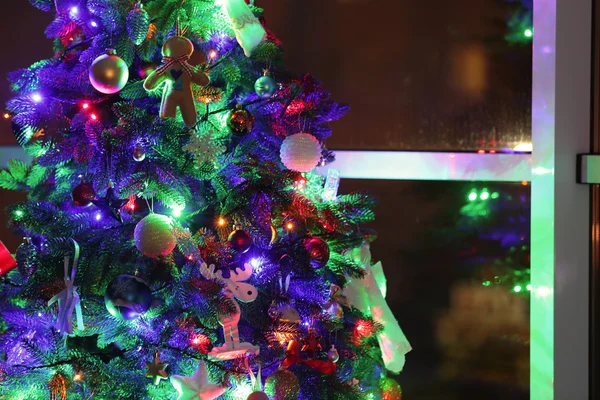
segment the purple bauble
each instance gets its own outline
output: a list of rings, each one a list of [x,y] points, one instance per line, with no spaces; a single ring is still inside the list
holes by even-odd
[[[310,264],[312,268],[317,269],[321,268],[326,265],[330,257],[330,250],[328,244],[322,239],[318,237],[312,237],[304,240],[303,245],[310,257]]]
[[[231,246],[236,252],[240,253],[244,253],[248,251],[252,245],[252,239],[250,235],[246,232],[242,230],[234,230],[229,236],[228,240]]]
[[[117,318],[127,320],[132,320],[146,313],[150,307],[152,302],[152,293],[147,283],[140,278],[130,275],[119,275],[111,281],[105,292],[105,305],[110,314]]]

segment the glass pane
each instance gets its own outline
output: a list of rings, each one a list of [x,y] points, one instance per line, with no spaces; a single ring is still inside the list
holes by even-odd
[[[288,66],[296,72],[310,71],[330,89],[335,99],[349,104],[352,108],[347,116],[333,125],[336,132],[327,145],[336,149],[456,150],[511,149],[522,143],[531,143],[532,17],[532,0],[467,0],[439,1],[426,7],[422,2],[411,0],[311,0],[299,1],[257,0],[256,4],[265,8],[267,26],[280,36],[285,46]]]
[[[414,349],[408,354],[405,368],[398,378],[406,398],[443,400],[466,399],[529,399],[529,269],[530,193],[529,186],[517,183],[343,180],[340,191],[366,190],[380,198],[376,221],[372,226],[378,232],[378,239],[371,245],[374,261],[381,260],[387,276],[387,300]]]

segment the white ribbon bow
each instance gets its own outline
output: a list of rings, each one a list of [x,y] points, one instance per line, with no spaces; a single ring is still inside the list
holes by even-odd
[[[65,255],[64,262],[64,273],[65,289],[48,301],[48,306],[58,302],[58,316],[56,324],[56,328],[61,332],[68,334],[73,334],[72,313],[76,311],[77,327],[80,331],[85,329],[83,321],[80,298],[77,292],[77,288],[74,284],[80,252],[80,247],[76,241],[72,239],[75,249],[73,265],[70,275],[69,272],[69,257]]]

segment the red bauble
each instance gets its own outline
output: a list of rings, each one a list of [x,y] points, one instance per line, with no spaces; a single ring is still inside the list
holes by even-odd
[[[326,265],[330,257],[330,251],[329,247],[326,242],[322,239],[318,237],[312,237],[304,240],[303,245],[306,250],[309,254],[311,260],[310,264],[312,268],[317,269],[321,268]]]
[[[229,235],[228,240],[231,246],[236,252],[240,253],[244,253],[248,251],[252,245],[252,239],[250,235],[246,232],[242,230],[235,230]]]
[[[85,207],[91,204],[96,197],[96,193],[92,185],[84,181],[82,183],[75,187],[72,193],[72,198],[75,204],[81,207]]]
[[[253,115],[249,112],[238,105],[236,109],[230,114],[227,123],[229,127],[235,136],[243,136],[252,131],[254,124],[255,119]]]
[[[17,267],[16,261],[1,241],[0,242],[0,277],[5,275],[11,270]]]

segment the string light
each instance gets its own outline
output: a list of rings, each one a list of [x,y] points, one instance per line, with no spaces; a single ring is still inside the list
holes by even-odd
[[[95,21],[91,21],[91,26],[95,28],[98,27],[98,23]]]
[[[533,36],[533,32],[532,29],[526,29],[524,32],[525,37],[528,37],[529,38]]]
[[[520,285],[516,285],[514,288],[514,291],[517,293],[521,292],[522,288]]]
[[[41,94],[36,92],[31,95],[31,99],[36,103],[40,103],[43,99],[41,95]]]
[[[95,216],[95,220],[98,221],[100,221],[102,219],[102,215],[101,213],[97,213]]]
[[[217,56],[217,52],[215,50],[211,50],[209,54],[209,56],[211,59],[215,59]]]
[[[14,213],[16,217],[22,217],[24,214],[25,213],[21,210],[16,210],[15,213]]]
[[[292,222],[288,222],[286,225],[286,229],[289,231],[293,230],[294,228],[294,224]]]
[[[90,115],[91,119],[95,121],[98,120],[98,116],[94,113]]]
[[[6,112],[6,113],[3,114],[4,119],[10,119],[11,115],[10,114]]]
[[[468,199],[471,201],[475,201],[477,198],[477,193],[473,191],[469,194]]]
[[[80,372],[76,373],[73,377],[73,381],[78,382],[82,381],[83,377],[83,376]]]
[[[529,283],[526,287],[527,290],[530,291],[532,290],[532,285],[530,284]]]
[[[221,217],[220,217],[217,222],[217,225],[220,227],[225,227],[227,223],[227,220],[225,218]]]
[[[89,109],[90,105],[89,103],[83,103],[82,106],[83,109],[85,110]]]
[[[484,200],[488,200],[490,196],[489,191],[488,193],[485,189],[480,195],[480,199],[486,201]]]

